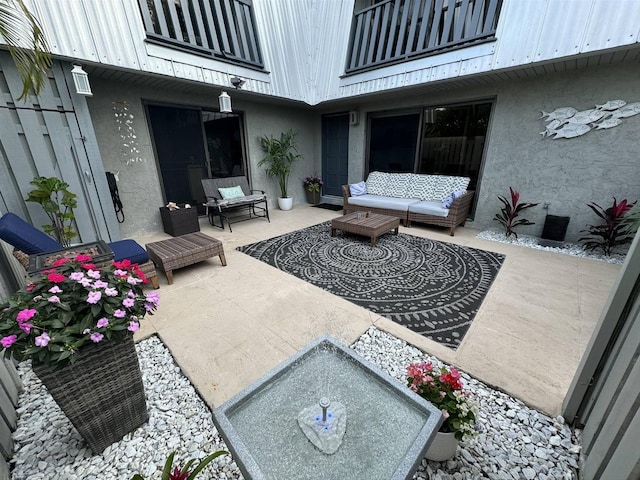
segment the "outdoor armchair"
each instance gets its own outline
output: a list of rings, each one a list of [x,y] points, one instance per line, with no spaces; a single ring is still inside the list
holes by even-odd
[[[10,212],[3,215],[0,219],[0,238],[14,247],[13,254],[28,271],[29,255],[34,255],[62,250],[65,248],[42,231],[31,225],[18,216]],[[126,239],[106,244],[113,252],[113,261],[121,261],[127,259],[133,263],[138,264],[143,273],[152,283],[154,288],[158,288],[158,280],[154,265],[150,260],[145,249],[133,239]]]

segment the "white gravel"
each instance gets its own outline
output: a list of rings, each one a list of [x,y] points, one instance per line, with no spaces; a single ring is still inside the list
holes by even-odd
[[[102,454],[92,456],[82,439],[31,370],[29,362],[23,362],[18,368],[25,387],[20,399],[18,426],[13,436],[16,450],[11,462],[13,480],[87,479],[92,480],[129,480],[134,473],[142,473],[146,480],[160,479],[160,471],[168,454],[176,449],[176,459],[200,458],[225,447],[213,424],[211,412],[174,362],[172,356],[156,336],[141,342],[136,346],[141,363],[150,419],[148,423],[106,449]],[[492,389],[463,373],[464,384],[481,406],[477,426],[479,434],[470,441],[461,443],[455,458],[445,462],[429,462],[424,460],[414,478],[448,480],[487,478],[501,480],[567,480],[576,478],[580,444],[562,418],[550,418],[502,392]],[[405,367],[413,361],[438,361],[393,336],[371,327],[352,347],[363,356],[403,383]],[[238,479],[242,477],[230,454],[218,458],[199,475],[199,479]]]
[[[517,238],[515,236],[507,237],[504,233],[493,230],[486,230],[477,234],[476,237],[481,239],[505,243],[552,252],[592,259],[613,264],[623,264],[626,254],[626,250],[620,246],[620,251],[612,253],[612,255],[608,257],[595,251],[587,251],[580,245],[564,242],[559,246],[546,246],[539,243],[544,241],[537,237],[519,234]]]

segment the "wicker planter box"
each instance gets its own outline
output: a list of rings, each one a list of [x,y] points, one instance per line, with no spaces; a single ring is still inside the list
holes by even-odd
[[[28,273],[33,274],[52,266],[54,262],[62,258],[72,258],[80,254],[92,256],[93,262],[98,265],[110,264],[114,257],[113,251],[103,240],[87,243],[80,245],[72,246],[61,250],[32,255],[29,256]]]
[[[94,454],[100,453],[108,446],[120,440],[128,433],[140,426],[148,420],[148,415],[140,368],[132,336],[128,336],[126,340],[117,344],[109,341],[83,346],[81,355],[75,362],[60,369],[41,364],[34,363],[32,367],[34,372],[40,379],[59,406],[85,440]]]
[[[179,236],[200,231],[200,228],[198,220],[198,213],[196,208],[184,208],[184,204],[180,204],[180,208],[176,210],[170,210],[166,207],[159,207],[165,233],[174,236]]]

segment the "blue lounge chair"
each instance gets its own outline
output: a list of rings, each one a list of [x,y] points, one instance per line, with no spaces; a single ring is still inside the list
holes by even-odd
[[[0,219],[0,238],[14,247],[14,254],[27,270],[28,267],[28,255],[40,254],[60,250],[65,248],[46,234],[28,223],[18,216],[10,212],[3,215]],[[154,264],[150,261],[146,251],[142,246],[132,239],[126,239],[106,244],[113,250],[114,261],[121,261],[127,259],[133,263],[137,263],[142,271],[151,282],[155,289],[159,286]]]

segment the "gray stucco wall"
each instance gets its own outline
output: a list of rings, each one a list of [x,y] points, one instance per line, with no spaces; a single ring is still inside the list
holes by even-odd
[[[137,85],[92,78],[91,83],[94,94],[88,101],[105,170],[119,173],[118,190],[124,206],[125,220],[120,226],[123,238],[163,230],[158,208],[171,199],[163,199],[161,183],[150,134],[142,102],[146,100],[169,104],[208,107],[218,111],[219,88],[212,89],[210,95],[184,93],[174,89],[151,88]],[[290,180],[289,187],[295,203],[304,203],[305,199],[301,179],[315,171],[320,172],[319,160],[315,152],[314,124],[316,116],[307,108],[269,103],[248,102],[229,92],[232,96],[233,110],[245,114],[245,136],[250,176],[253,188],[262,189],[268,192],[271,207],[276,207],[278,193],[277,182],[266,177],[263,169],[255,166],[263,155],[258,136],[271,135],[278,137],[282,131],[292,128],[298,131],[298,148],[303,157],[294,167]],[[139,161],[126,163],[132,157],[125,147],[116,121],[113,102],[127,102],[136,136]]]
[[[523,217],[535,222],[533,226],[517,228],[521,233],[541,235],[546,212],[541,205],[549,202],[548,214],[571,217],[567,234],[567,241],[576,241],[587,224],[599,223],[598,217],[587,207],[586,203],[595,202],[604,207],[611,206],[614,197],[634,201],[640,198],[640,162],[637,151],[640,140],[640,115],[627,118],[617,127],[601,130],[593,130],[582,136],[569,139],[542,138],[539,134],[547,123],[540,119],[540,111],[550,112],[559,107],[571,106],[579,110],[590,109],[609,100],[621,99],[630,102],[640,101],[640,66],[636,64],[590,69],[501,84],[497,90],[481,186],[478,193],[478,206],[472,227],[500,227],[492,218],[501,206],[495,194],[507,194],[509,186],[519,190],[523,201],[536,202],[542,204],[523,213]]]
[[[548,75],[518,81],[500,82],[475,88],[453,89],[434,94],[409,94],[390,100],[351,99],[350,104],[314,109],[295,105],[242,99],[232,93],[234,111],[244,111],[249,172],[254,188],[265,189],[275,207],[278,190],[275,180],[266,177],[263,169],[256,166],[263,154],[258,138],[261,134],[279,136],[282,131],[292,127],[299,132],[298,143],[303,159],[294,166],[289,186],[296,203],[305,203],[302,178],[313,173],[321,174],[321,113],[359,109],[360,125],[350,127],[349,164],[349,182],[361,180],[365,168],[367,117],[368,112],[392,111],[481,100],[495,101],[489,131],[482,176],[477,193],[475,217],[468,225],[480,229],[501,228],[493,219],[501,205],[495,195],[507,194],[510,186],[521,192],[522,201],[541,203],[522,214],[536,224],[517,228],[518,233],[541,235],[546,212],[541,204],[550,203],[548,213],[571,217],[567,235],[567,241],[576,241],[587,224],[599,221],[586,205],[591,201],[609,207],[613,197],[634,201],[640,197],[640,163],[635,152],[640,139],[640,115],[624,119],[622,125],[606,130],[592,131],[581,137],[555,140],[539,136],[546,124],[540,117],[540,112],[571,105],[581,111],[617,98],[630,102],[640,101],[639,66],[631,63]],[[106,171],[121,171],[119,188],[127,218],[121,229],[124,237],[162,229],[157,208],[165,203],[141,99],[217,108],[218,89],[212,89],[212,95],[184,94],[178,91],[109,82],[97,79],[91,83],[95,93],[89,103]],[[142,161],[126,165],[112,103],[123,100],[129,103]]]
[[[485,155],[483,171],[476,199],[477,203],[474,220],[466,225],[480,229],[501,229],[493,218],[501,206],[497,194],[507,195],[510,186],[520,192],[522,201],[541,204],[523,212],[522,217],[534,221],[535,225],[516,228],[519,233],[541,235],[546,213],[542,204],[549,203],[548,214],[571,217],[566,240],[575,242],[587,224],[598,223],[599,219],[586,205],[592,201],[606,207],[611,205],[614,197],[634,201],[640,198],[640,161],[636,152],[640,143],[640,115],[624,119],[621,125],[614,128],[589,132],[581,137],[554,140],[540,135],[547,123],[539,117],[541,110],[549,112],[559,107],[571,106],[579,110],[590,109],[609,100],[622,99],[630,103],[640,100],[640,65],[626,64],[548,75],[520,81],[501,82],[476,88],[453,89],[433,95],[425,94],[408,95],[391,100],[365,101],[360,105],[361,123],[351,129],[349,180],[360,181],[365,162],[366,150],[362,146],[367,126],[366,115],[371,112],[395,111],[401,112],[411,108],[494,99],[494,103]]]

